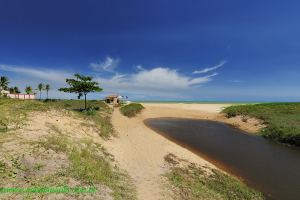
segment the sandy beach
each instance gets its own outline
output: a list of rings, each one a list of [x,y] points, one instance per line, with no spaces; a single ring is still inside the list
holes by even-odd
[[[219,121],[233,125],[246,131],[254,133],[261,128],[260,122],[253,119],[249,119],[245,122],[239,117],[228,119],[220,112],[223,108],[231,104],[192,104],[176,103],[172,104],[148,103],[143,103],[144,110],[134,118],[128,118],[122,115],[117,108],[113,111],[112,122],[115,128],[118,133],[118,137],[106,142],[105,146],[109,152],[115,156],[116,163],[122,168],[126,170],[134,180],[136,184],[138,196],[139,199],[168,199],[171,195],[161,187],[165,181],[163,175],[168,169],[164,162],[164,158],[167,154],[171,153],[179,157],[209,169],[216,167],[204,159],[184,148],[168,140],[162,136],[156,133],[145,125],[143,121],[150,118],[167,117],[189,118],[200,119],[205,119]]]

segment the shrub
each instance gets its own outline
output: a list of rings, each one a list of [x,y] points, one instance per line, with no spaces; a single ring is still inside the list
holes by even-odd
[[[132,117],[136,116],[137,113],[142,112],[140,111],[144,109],[144,106],[138,103],[132,103],[127,105],[126,105],[120,108],[121,113],[126,116],[128,117]]]
[[[87,109],[82,111],[84,114],[89,115],[95,115],[96,113],[96,109],[92,108],[87,108]]]

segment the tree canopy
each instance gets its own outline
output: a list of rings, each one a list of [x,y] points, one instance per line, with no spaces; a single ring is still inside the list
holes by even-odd
[[[45,89],[47,93],[47,100],[48,98],[48,93],[51,88],[49,84],[46,84]]]
[[[17,94],[21,93],[18,87],[16,85],[15,87],[11,87],[9,88],[9,92],[13,94]]]
[[[29,86],[28,85],[25,89],[25,91],[27,94],[31,94],[32,92],[32,88]]]
[[[90,76],[86,76],[78,74],[74,74],[75,78],[76,79],[66,79],[66,83],[71,87],[60,88],[59,91],[70,93],[74,93],[78,94],[78,99],[80,99],[84,94],[85,102],[85,109],[87,108],[86,101],[86,96],[88,93],[95,92],[101,92],[103,89],[99,87],[99,83],[97,82],[92,81],[93,79],[94,78]]]
[[[41,93],[44,88],[44,84],[43,83],[39,83],[38,85],[38,89],[40,94],[40,101],[41,99]]]
[[[0,79],[0,89],[7,90],[8,90],[8,86],[9,82],[7,77],[5,76],[1,76]]]

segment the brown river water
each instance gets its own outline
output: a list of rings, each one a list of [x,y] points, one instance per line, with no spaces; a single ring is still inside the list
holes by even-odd
[[[288,147],[265,139],[259,136],[251,135],[228,125],[223,123],[205,120],[174,118],[154,118],[143,121],[147,126],[163,136],[190,150],[218,166],[222,169],[240,178],[248,185],[262,192],[267,199],[294,200],[300,200],[300,148],[292,147]]]

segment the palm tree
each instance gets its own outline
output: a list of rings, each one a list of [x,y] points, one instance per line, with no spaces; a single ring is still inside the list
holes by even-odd
[[[18,87],[16,86],[12,89],[15,91],[13,92],[17,94],[21,93]]]
[[[0,79],[0,89],[7,90],[8,88],[8,86],[9,82],[7,77],[3,76],[1,76]]]
[[[51,88],[49,84],[46,84],[45,88],[47,93],[47,100],[48,98],[48,93]]]
[[[32,92],[32,88],[29,86],[28,85],[25,89],[25,91],[27,94],[31,94]]]
[[[39,83],[41,84],[38,84],[38,89],[40,93],[40,101],[41,99],[41,93],[44,88],[44,87],[43,83]]]

